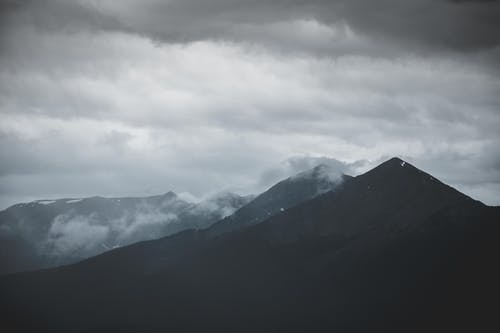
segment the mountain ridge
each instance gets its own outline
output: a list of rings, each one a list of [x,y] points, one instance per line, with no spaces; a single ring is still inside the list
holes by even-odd
[[[97,196],[78,199],[39,200],[12,206],[0,213],[0,237],[3,249],[0,259],[0,274],[51,267],[73,263],[133,243],[162,237],[189,229],[207,229],[203,233],[203,237],[215,237],[226,232],[259,223],[280,211],[332,189],[351,176],[341,175],[326,165],[319,165],[311,169],[301,172],[279,182],[257,196],[241,196],[228,192],[221,192],[195,203],[185,201],[172,191],[163,194],[145,197],[130,197],[108,198]],[[18,225],[27,225],[31,232],[24,232]],[[67,248],[74,243],[79,240],[80,247],[73,246],[70,253]],[[83,233],[87,230],[93,233],[87,237],[74,233]],[[14,232],[9,235],[9,223]]]
[[[64,331],[77,327],[94,331],[157,331],[166,329],[192,331],[203,329],[226,331],[272,331],[285,332],[321,331],[364,332],[368,330],[401,331],[443,331],[497,327],[494,303],[500,294],[495,266],[500,230],[500,207],[489,207],[468,197],[401,160],[390,160],[364,174],[344,181],[341,187],[291,207],[260,223],[210,237],[203,237],[203,231],[190,230],[164,238],[118,249],[73,265],[32,273],[0,277],[0,289],[6,296],[0,303],[0,311],[8,315],[8,323],[24,329],[22,318],[29,314],[35,324],[48,327],[53,331]],[[175,251],[180,241],[185,251]],[[55,316],[62,321],[46,322]],[[124,319],[122,313],[134,314]],[[12,309],[24,309],[20,314]]]
[[[0,212],[0,244],[1,248],[0,261],[0,274],[18,271],[49,267],[76,262],[111,249],[147,239],[157,238],[189,228],[204,228],[230,214],[235,210],[251,201],[251,196],[244,197],[229,192],[215,195],[197,203],[192,203],[181,199],[174,192],[170,191],[163,194],[144,197],[129,197],[107,198],[96,196],[77,199],[40,200],[14,205]]]
[[[332,171],[328,166],[320,164],[314,168],[304,171],[280,181],[256,197],[248,204],[243,206],[232,215],[214,224],[207,229],[206,233],[212,237],[244,227],[257,224],[270,217],[301,202],[315,197],[329,191],[333,191],[346,180],[352,177],[344,174],[337,173],[333,176],[329,175]]]

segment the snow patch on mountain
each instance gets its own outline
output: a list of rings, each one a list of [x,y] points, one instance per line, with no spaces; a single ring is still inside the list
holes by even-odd
[[[70,204],[72,203],[76,203],[81,201],[84,199],[69,199],[71,200],[66,200],[66,203]]]
[[[36,201],[34,202],[40,204],[44,205],[47,205],[52,204],[56,202],[56,200],[38,200],[40,201]]]

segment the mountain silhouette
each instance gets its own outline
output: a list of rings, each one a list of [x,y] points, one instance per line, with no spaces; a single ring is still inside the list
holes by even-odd
[[[500,276],[496,268],[500,231],[500,208],[487,206],[470,198],[402,160],[394,158],[359,176],[345,178],[335,189],[285,209],[258,223],[213,233],[189,230],[160,239],[140,243],[114,250],[73,265],[35,272],[0,277],[0,312],[4,317],[4,325],[13,331],[90,332],[180,331],[349,332],[384,331],[404,332],[439,331],[496,331]]]

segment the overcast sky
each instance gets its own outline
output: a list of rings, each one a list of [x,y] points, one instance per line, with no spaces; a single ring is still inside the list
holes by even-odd
[[[64,0],[0,1],[0,209],[19,201],[59,197],[152,195],[170,190],[199,197],[225,189],[247,194],[260,191],[279,179],[320,162],[330,163],[345,172],[356,174],[392,156],[398,156],[486,204],[500,205],[500,1],[435,0],[309,0],[172,0],[74,1]]]

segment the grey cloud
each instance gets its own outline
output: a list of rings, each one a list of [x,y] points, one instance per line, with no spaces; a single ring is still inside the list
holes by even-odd
[[[136,20],[131,24],[140,30],[168,41],[170,36],[189,39],[224,38],[239,37],[240,29],[250,25],[258,26],[276,22],[312,18],[329,25],[333,25],[344,22],[362,35],[374,36],[382,41],[387,38],[403,42],[409,47],[414,43],[440,48],[444,46],[452,49],[467,50],[497,47],[500,41],[498,17],[500,8],[497,2],[466,3],[456,4],[433,0],[405,1],[386,0],[381,2],[363,1],[310,1],[306,2],[294,0],[272,2],[264,1],[232,1],[224,0],[216,1],[185,0],[166,2],[154,2],[144,13],[150,20]],[[280,39],[274,41],[279,44]],[[150,13],[155,13],[151,18]]]
[[[96,31],[107,30],[126,30],[126,27],[113,17],[103,13],[89,1],[40,0],[8,0],[2,2],[2,7],[0,8],[4,26],[11,24],[31,24],[37,29],[49,32],[62,32],[72,33],[84,30]]]
[[[449,150],[469,154],[479,150],[489,141],[498,141],[499,120],[497,113],[499,84],[494,75],[480,72],[474,66],[437,59],[432,62],[411,59],[397,63],[366,58],[346,58],[331,62],[327,60],[275,57],[260,53],[247,55],[235,46],[221,50],[214,46],[198,45],[174,50],[172,58],[182,60],[175,63],[175,81],[165,83],[170,74],[160,75],[162,60],[172,57],[164,48],[149,48],[140,42],[147,52],[161,54],[157,58],[135,61],[135,77],[91,76],[103,89],[101,98],[117,104],[98,116],[93,111],[92,94],[80,90],[81,102],[73,117],[56,111],[41,98],[35,102],[37,113],[18,106],[3,114],[1,150],[2,161],[1,191],[19,199],[23,194],[46,196],[139,195],[171,189],[192,192],[197,195],[225,187],[238,187],[254,193],[252,179],[271,164],[290,156],[308,152],[352,160],[405,153],[416,157],[435,151],[434,157]],[[29,102],[30,90],[19,88],[8,93],[13,100]],[[63,78],[52,81],[61,85],[83,74],[70,68]],[[171,89],[188,94],[188,102],[164,97]],[[232,70],[220,73],[220,66],[207,66],[198,58],[201,53],[208,64],[225,64]],[[58,104],[64,105],[68,95],[56,92]],[[23,77],[22,68],[16,77]],[[463,171],[462,179],[469,176]]]
[[[497,48],[500,42],[499,27],[500,4],[495,1],[463,1],[425,0],[414,1],[388,0],[381,1],[343,0],[333,1],[315,0],[306,2],[297,0],[267,1],[196,0],[154,1],[128,1],[124,4],[108,1],[98,3],[83,1],[72,2],[49,0],[22,2],[15,11],[29,17],[31,22],[37,27],[53,31],[75,31],[86,30],[131,32],[161,41],[183,43],[200,40],[226,40],[254,42],[285,49],[308,50],[323,53],[356,53],[369,51],[382,53],[396,44],[404,45],[403,49],[412,52],[426,51],[430,49],[464,51],[472,51]],[[338,32],[325,37],[321,44],[315,43],[313,37],[297,29],[297,22],[315,21]],[[358,43],[341,31],[348,27],[355,33],[369,38],[362,43]],[[383,48],[376,45],[383,44]]]
[[[140,207],[138,211],[131,214],[130,213],[125,215],[119,219],[110,221],[109,227],[113,233],[117,234],[116,239],[118,245],[130,243],[130,240],[140,239],[142,240],[155,238],[157,235],[161,235],[161,228],[165,225],[176,221],[178,218],[176,214],[162,211],[155,208],[156,207]]]
[[[473,2],[482,3],[492,2],[496,2],[499,0],[449,0],[450,2],[461,3]]]
[[[420,164],[425,169],[432,170],[437,177],[441,177],[458,186],[473,186],[481,184],[493,184],[500,185],[500,155],[496,143],[490,142],[473,151],[459,152],[430,152],[426,155],[414,160]],[[463,176],[467,173],[467,177]],[[500,199],[499,196],[496,200]]]
[[[127,244],[136,239],[142,240],[152,238],[151,234],[155,234],[162,225],[176,219],[176,215],[162,213],[153,207],[143,207],[135,212],[127,212],[122,216],[118,218],[109,220],[103,218],[94,213],[87,215],[75,215],[71,213],[58,215],[51,223],[45,240],[39,243],[40,253],[46,255],[57,258],[60,257],[85,257],[97,254],[110,247],[114,247]]]
[[[329,156],[348,163],[358,160],[378,161],[381,156],[401,155],[411,158],[442,179],[469,189],[488,188],[479,198],[494,203],[500,192],[494,148],[500,139],[500,83],[498,79],[498,2],[408,1],[260,1],[199,0],[169,1],[45,1],[3,2],[0,38],[0,197],[3,206],[26,199],[100,195],[146,195],[171,189],[201,197],[222,189],[237,189],[245,193],[255,192],[309,163],[275,167],[292,156]]]
[[[127,144],[135,137],[129,133],[116,130],[111,130],[108,134],[101,138],[96,142],[96,145],[105,145],[109,146],[114,149],[120,153],[126,153],[127,148]]]
[[[95,254],[98,247],[105,241],[108,236],[109,230],[108,226],[100,225],[98,220],[94,217],[88,217],[82,216],[70,217],[63,215],[56,217],[49,230],[46,243],[40,245],[41,252],[51,256],[59,256],[63,254],[69,256],[82,253],[88,254]]]

